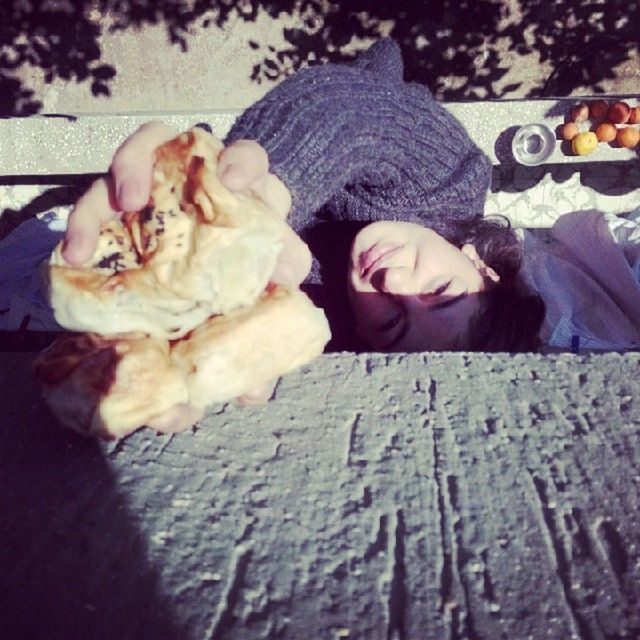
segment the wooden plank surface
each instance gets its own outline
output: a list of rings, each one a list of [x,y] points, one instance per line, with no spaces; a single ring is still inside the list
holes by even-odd
[[[194,432],[159,437],[144,429],[117,445],[101,445],[57,429],[37,403],[26,354],[4,354],[1,359],[0,570],[0,616],[3,639],[161,638],[168,640],[336,639],[597,640],[640,637],[640,428],[639,355],[561,356],[436,354],[329,354],[280,382],[275,400],[263,407],[214,406]]]

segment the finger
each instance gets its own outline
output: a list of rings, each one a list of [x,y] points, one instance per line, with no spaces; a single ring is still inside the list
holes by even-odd
[[[93,254],[97,246],[101,225],[117,215],[111,182],[105,178],[99,178],[92,185],[80,198],[69,215],[62,253],[64,259],[71,264],[78,265],[87,261]]]
[[[196,423],[203,416],[203,411],[189,404],[180,403],[174,406],[162,414],[151,419],[147,424],[150,428],[163,433],[175,433],[186,429]]]
[[[286,219],[292,207],[292,197],[289,190],[282,181],[273,174],[269,173],[264,179],[253,186],[252,189],[260,199],[264,202],[283,219]]]
[[[235,400],[241,405],[248,405],[265,404],[270,400],[274,392],[276,384],[275,379],[258,387],[253,388]]]
[[[111,172],[115,185],[115,193],[118,204],[121,209],[127,211],[135,211],[144,207],[149,202],[155,149],[160,145],[177,136],[177,132],[162,122],[151,122],[142,126],[123,143],[116,151],[111,167]]]
[[[305,242],[287,225],[283,237],[283,247],[280,253],[273,273],[270,278],[270,282],[283,285],[294,288],[298,287],[305,279],[311,270],[312,260],[311,252]]]
[[[220,155],[218,167],[218,174],[223,185],[233,191],[241,191],[253,189],[268,176],[269,163],[267,153],[264,148],[255,141],[247,140],[239,140],[224,149]]]

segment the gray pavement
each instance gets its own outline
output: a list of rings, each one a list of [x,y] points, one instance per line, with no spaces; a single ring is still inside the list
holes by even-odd
[[[44,4],[29,0],[6,0],[0,39],[5,55],[0,61],[0,113],[80,113],[233,109],[245,108],[297,67],[323,60],[346,60],[381,36],[392,35],[403,49],[409,79],[426,83],[443,100],[580,95],[596,93],[640,94],[640,71],[636,25],[640,19],[638,0],[624,1],[550,3],[546,0],[483,0],[454,3],[377,1],[354,4],[315,0],[306,2],[263,0],[194,3],[171,0],[162,3],[55,0]]]
[[[640,637],[640,395],[637,388],[640,355],[568,356],[332,354],[281,380],[269,406],[240,408],[230,404],[212,408],[194,431],[162,437],[143,429],[119,444],[103,445],[57,429],[37,401],[26,354],[3,354],[0,365],[3,370],[0,445],[4,453],[0,469],[2,558],[0,612],[3,639],[82,640],[89,639],[240,640],[275,638],[298,640],[372,639],[423,640],[598,640]]]

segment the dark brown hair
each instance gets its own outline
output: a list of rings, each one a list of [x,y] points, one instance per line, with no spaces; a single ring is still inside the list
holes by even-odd
[[[520,241],[508,220],[500,215],[455,222],[441,233],[447,240],[459,248],[466,244],[472,244],[485,264],[496,272],[500,278],[497,283],[485,277],[485,289],[480,295],[480,309],[470,321],[469,331],[470,341],[465,347],[470,351],[507,352],[522,352],[533,351],[540,347],[539,333],[545,314],[545,306],[542,298],[525,284],[520,273],[522,262],[522,249]]]

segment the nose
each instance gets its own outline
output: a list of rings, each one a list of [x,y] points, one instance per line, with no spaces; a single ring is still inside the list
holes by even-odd
[[[386,293],[400,295],[416,295],[430,291],[428,279],[424,274],[415,269],[407,267],[393,267],[385,270],[381,285],[382,290]]]
[[[381,283],[381,288],[383,292],[391,294],[405,295],[410,293],[412,277],[409,269],[405,267],[395,267],[391,268],[386,268],[382,274]]]

